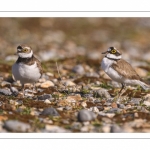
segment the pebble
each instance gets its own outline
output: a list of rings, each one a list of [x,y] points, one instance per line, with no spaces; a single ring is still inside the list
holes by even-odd
[[[65,80],[67,81],[62,81],[63,85],[66,86],[73,86],[77,85],[73,82],[69,80]]]
[[[55,116],[59,116],[59,114],[55,108],[51,107],[47,108],[45,108],[41,113],[41,115],[46,115]]]
[[[108,98],[106,99],[110,98],[111,98],[111,97],[107,90],[101,88],[100,90],[95,91],[95,94],[100,97],[103,98]]]
[[[0,94],[8,96],[12,95],[12,92],[8,89],[0,89]]]
[[[115,115],[115,113],[109,113],[99,112],[98,115],[102,117],[107,116],[105,117],[113,118]]]
[[[19,93],[18,89],[14,87],[10,87],[10,90],[14,96],[17,96]]]
[[[106,133],[110,133],[111,128],[109,124],[108,126],[107,124],[102,127],[102,132]]]
[[[150,106],[150,101],[144,101],[143,104],[147,106]]]
[[[96,118],[96,114],[92,112],[85,109],[83,109],[79,111],[77,117],[78,121],[82,122],[91,121],[95,119]]]
[[[99,111],[103,111],[104,109],[104,107],[102,106],[97,106],[97,107]]]
[[[40,100],[48,100],[46,99],[50,100],[52,97],[52,95],[50,94],[43,94],[45,95],[41,95],[37,97],[39,101]]]
[[[87,106],[87,103],[85,102],[81,102],[81,106],[84,108],[88,107]]]
[[[70,106],[66,106],[65,105],[64,110],[68,110],[66,111],[71,110],[72,110],[72,107]]]
[[[72,132],[68,130],[58,126],[54,125],[45,125],[45,132],[56,133],[69,133]]]
[[[118,107],[117,103],[114,102],[111,104],[112,108],[118,108]]]
[[[59,111],[63,111],[64,109],[64,107],[60,106],[62,107],[59,107],[55,108]]]
[[[110,132],[113,133],[123,133],[124,132],[123,129],[116,124],[113,124],[111,127]]]
[[[136,105],[139,105],[141,100],[141,98],[132,98],[130,102]]]
[[[86,98],[94,97],[93,96],[93,94],[83,94],[82,96]]]
[[[108,113],[120,113],[122,110],[118,108],[110,108],[112,109],[108,110]]]
[[[49,104],[51,104],[51,101],[47,99],[44,101],[44,103]]]
[[[99,110],[96,106],[94,107],[90,107],[90,109],[89,110],[95,113],[98,113],[99,111]]]
[[[54,83],[51,81],[46,81],[42,83],[41,84],[41,88],[43,88],[54,87]]]
[[[83,125],[79,122],[73,122],[71,126],[71,129],[74,130],[80,130],[82,126]]]
[[[5,128],[10,131],[19,132],[28,132],[30,129],[31,128],[29,124],[16,120],[7,120],[6,122],[5,120],[4,127]]]
[[[120,109],[124,109],[125,107],[125,105],[123,104],[118,104],[118,106]]]
[[[82,65],[77,65],[73,67],[72,70],[74,73],[81,74],[81,75],[85,73],[85,71]]]
[[[10,86],[10,83],[6,81],[2,81],[1,84],[2,87],[7,86],[7,85]]]
[[[99,74],[98,74],[94,72],[89,72],[84,75],[87,77],[92,77],[99,78],[100,77]]]

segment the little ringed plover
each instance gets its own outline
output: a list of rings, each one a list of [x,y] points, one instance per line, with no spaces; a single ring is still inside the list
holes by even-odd
[[[17,48],[17,53],[18,57],[17,61],[13,64],[12,69],[12,73],[15,80],[19,80],[22,85],[23,93],[23,97],[24,95],[24,84],[29,83],[35,84],[42,75],[42,70],[41,63],[35,56],[34,58],[33,52],[31,47],[23,45],[19,45]]]
[[[102,54],[106,54],[104,58],[103,58],[101,63],[101,67],[109,77],[113,80],[122,84],[122,88],[119,92],[120,94],[123,89],[124,89],[125,85],[139,85],[144,89],[146,90],[150,88],[150,86],[143,82],[140,77],[133,68],[128,62],[122,59],[121,54],[115,47],[109,47],[107,51],[102,53]]]

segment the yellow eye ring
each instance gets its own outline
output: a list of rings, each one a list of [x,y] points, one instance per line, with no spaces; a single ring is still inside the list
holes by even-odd
[[[116,50],[111,50],[111,54],[112,52],[113,54],[116,53]]]
[[[24,50],[23,48],[23,52],[27,52],[29,50],[25,48]]]

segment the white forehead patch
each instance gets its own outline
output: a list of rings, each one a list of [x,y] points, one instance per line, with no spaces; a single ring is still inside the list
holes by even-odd
[[[107,51],[110,52],[112,49],[111,48],[113,47],[109,47]],[[114,49],[117,50],[114,46],[113,48]]]
[[[30,53],[18,53],[19,57],[24,58],[28,58],[32,57],[33,53],[32,49]]]

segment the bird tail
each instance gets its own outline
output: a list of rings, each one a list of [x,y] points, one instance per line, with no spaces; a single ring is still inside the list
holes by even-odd
[[[138,81],[138,84],[145,90],[150,90],[150,85],[148,85],[145,83],[141,81]]]

